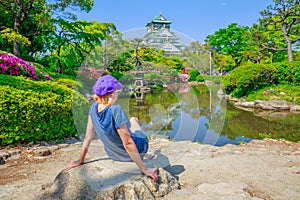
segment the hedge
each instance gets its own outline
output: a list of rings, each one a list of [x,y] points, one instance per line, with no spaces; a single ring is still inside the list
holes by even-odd
[[[250,65],[247,65],[241,66],[233,70],[230,74],[225,76],[223,79],[224,86],[226,90],[227,93],[231,93],[232,95],[236,97],[240,97],[245,96],[254,90],[256,90],[279,82],[279,79],[276,68],[274,66],[265,64],[254,64]]]
[[[87,100],[79,93],[63,85],[48,81],[32,81],[22,77],[17,77],[2,75],[0,75],[0,119],[1,123],[0,130],[0,145],[7,145],[19,142],[46,141],[60,140],[70,136],[76,136],[85,131],[85,125],[87,120],[88,104]]]
[[[295,61],[293,62],[284,62],[277,64],[275,64],[275,66],[278,71],[280,82],[280,83],[284,84],[288,84],[299,85],[300,83],[300,61]]]

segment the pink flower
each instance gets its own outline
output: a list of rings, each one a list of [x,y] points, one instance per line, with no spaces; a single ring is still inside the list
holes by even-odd
[[[2,74],[7,74],[12,76],[16,76],[21,75],[29,77],[31,79],[36,79],[37,77],[35,73],[35,71],[34,66],[30,65],[30,63],[23,60],[19,58],[9,54],[2,53],[1,55],[0,53],[0,58],[1,64],[0,62],[1,70]],[[8,69],[6,68],[9,68],[9,71],[7,72]]]

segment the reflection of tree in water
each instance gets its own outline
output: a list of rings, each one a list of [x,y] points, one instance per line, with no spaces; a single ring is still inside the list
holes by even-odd
[[[190,114],[191,118],[196,119],[198,119],[203,115],[207,116],[210,110],[209,109],[210,105],[209,94],[208,88],[205,86],[199,86],[195,87],[191,87],[189,94],[185,95],[182,96],[182,99],[181,108],[183,112]],[[190,96],[195,96],[194,98]]]
[[[143,101],[138,100],[132,96],[129,102],[129,115],[138,117],[142,123],[146,123],[144,130],[156,133],[160,132],[165,133],[172,130],[172,124],[181,114],[183,112],[189,115],[193,119],[198,120],[202,117],[206,117],[208,119],[207,128],[216,130],[216,133],[220,132],[222,128],[224,119],[224,115],[220,107],[221,100],[217,97],[217,93],[218,87],[214,88],[210,88],[203,86],[192,87],[184,92],[185,93],[180,92],[180,85],[178,85],[160,92],[145,94]],[[218,123],[212,123],[213,121]]]
[[[129,115],[132,116],[136,117],[142,122],[149,123],[151,120],[148,114],[149,112],[149,108],[150,106],[147,101],[146,102],[144,98],[143,101],[138,100],[138,102],[136,99],[133,93],[129,101]],[[145,93],[144,95],[146,95]]]
[[[276,118],[268,117],[264,118],[259,116],[255,116],[252,112],[244,111],[236,108],[229,104],[228,104],[227,108],[225,124],[222,133],[228,137],[233,139],[238,136],[244,135],[246,137],[259,139],[261,134],[271,135],[270,137],[279,139],[280,138],[285,138],[286,140],[293,141],[297,142],[299,140],[300,136],[299,128],[300,114],[283,118]]]
[[[178,102],[178,100],[174,93],[168,90],[164,90],[160,92],[151,93],[147,94],[145,92],[145,97],[142,101],[138,101],[133,95],[129,102],[129,115],[138,117],[142,123],[148,124],[144,127],[145,131],[150,130],[156,133],[162,130],[171,130],[171,123],[170,119],[176,118],[175,117],[171,118],[173,113],[169,111],[172,106]]]
[[[194,120],[205,119],[205,123],[206,129],[212,130],[217,134],[221,134],[228,137],[230,139],[234,139],[239,136],[244,136],[248,138],[259,138],[261,134],[270,134],[274,138],[284,138],[293,141],[299,140],[300,136],[299,127],[300,115],[291,116],[286,118],[264,118],[256,116],[251,112],[243,111],[235,108],[229,104],[228,105],[226,100],[218,97],[217,93],[219,87],[196,86],[190,88],[189,92],[184,95],[179,92],[178,88],[166,89],[160,92],[146,94],[143,102],[137,102],[133,97],[129,100],[126,112],[131,114],[128,116],[136,116],[143,122],[147,124],[146,127],[149,131],[157,132],[172,131],[172,123],[175,122],[175,118],[182,120],[180,116],[182,112],[187,113]],[[184,126],[189,126],[189,124],[184,124]]]

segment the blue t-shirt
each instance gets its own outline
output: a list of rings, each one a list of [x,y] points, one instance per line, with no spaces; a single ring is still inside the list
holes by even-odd
[[[138,149],[139,153],[143,154],[147,152],[148,148],[148,138],[144,135],[142,131],[135,131],[135,133],[131,133],[129,129],[131,125],[124,111],[120,105],[115,104],[111,106],[106,107],[105,109],[98,113],[98,103],[96,102],[91,105],[89,113],[90,117],[91,116],[95,131],[98,136],[102,141],[104,145],[104,148],[108,156],[114,160],[121,161],[132,161],[129,155],[125,149],[123,145],[122,141],[117,131],[122,125],[126,124],[131,135]]]

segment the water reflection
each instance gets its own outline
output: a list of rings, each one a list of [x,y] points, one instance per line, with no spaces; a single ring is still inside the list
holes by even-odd
[[[148,135],[163,136],[168,136],[176,141],[185,140],[197,141],[197,142],[219,146],[226,144],[237,144],[241,142],[248,142],[252,139],[258,139],[267,136],[274,138],[283,138],[290,141],[300,141],[300,114],[288,115],[284,118],[264,117],[259,116],[254,112],[243,111],[234,107],[219,95],[220,88],[217,86],[205,86],[189,87],[186,85],[174,85],[159,91],[154,91],[146,93],[134,93],[129,91],[121,93],[118,103],[121,104],[128,116],[137,116],[143,124],[143,128]]]

